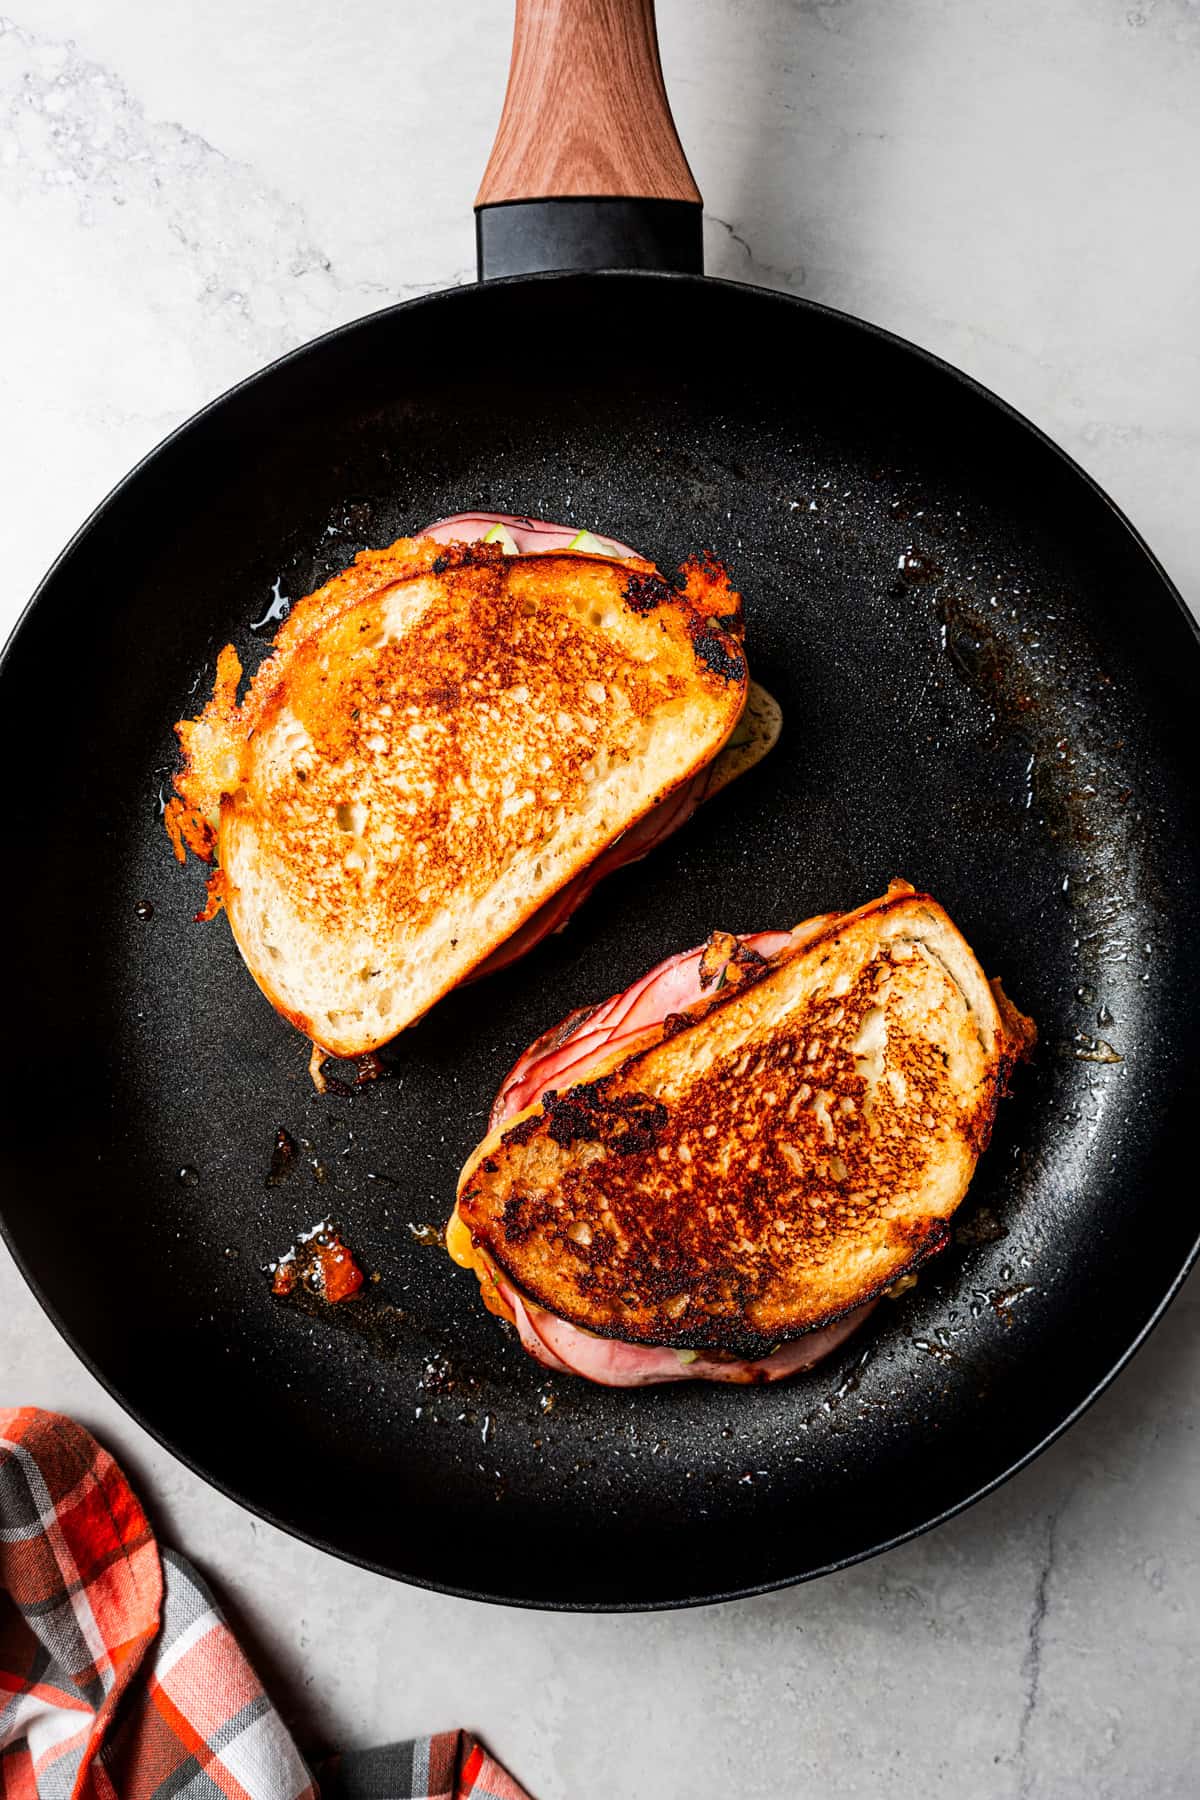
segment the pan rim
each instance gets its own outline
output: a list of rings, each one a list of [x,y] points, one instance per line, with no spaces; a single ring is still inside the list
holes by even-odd
[[[1094,477],[1040,427],[982,383],[930,351],[882,327],[803,297],[745,283],[698,275],[644,271],[601,270],[523,275],[436,291],[386,306],[320,334],[247,375],[180,423],[136,462],[97,504],[54,559],[15,620],[0,653],[0,690],[21,634],[81,545],[151,465],[236,397],[357,330],[412,311],[489,290],[567,284],[670,282],[729,290],[765,306],[774,305],[829,320],[913,358],[990,405],[1029,434],[1098,499],[1143,559],[1188,625],[1192,642],[1200,648],[1200,626],[1173,580],[1133,523]],[[0,1234],[15,1265],[48,1320],[89,1373],[135,1423],[194,1474],[248,1512],[314,1548],[372,1572],[429,1591],[526,1610],[614,1614],[680,1610],[778,1591],[855,1565],[920,1536],[974,1505],[1040,1456],[1081,1417],[1119,1375],[1159,1323],[1200,1257],[1199,1233],[1166,1290],[1123,1351],[1075,1406],[1036,1442],[983,1483],[969,1490],[926,1520],[845,1555],[800,1572],[698,1594],[656,1599],[585,1601],[521,1597],[420,1577],[345,1549],[276,1515],[205,1469],[128,1401],[85,1351],[17,1247],[11,1225],[0,1200]]]
[[[870,321],[802,296],[725,278],[679,272],[607,269],[582,271],[554,271],[471,282],[417,296],[370,311],[305,341],[242,378],[190,414],[141,456],[103,496],[53,559],[14,621],[0,650],[0,679],[18,636],[62,567],[95,526],[152,463],[228,403],[284,369],[366,326],[461,296],[520,287],[601,282],[666,283],[705,288],[718,288],[847,326],[922,363],[994,407],[1038,441],[1103,504],[1146,559],[1200,646],[1200,620],[1191,612],[1178,587],[1140,531],[1094,476],[1037,424],[992,389],[927,348]]]
[[[523,1611],[605,1615],[620,1615],[693,1610],[779,1592],[856,1566],[923,1536],[972,1508],[1038,1459],[1096,1403],[1156,1329],[1195,1266],[1200,1250],[1199,1238],[1169,1288],[1120,1357],[1071,1411],[1026,1451],[986,1481],[924,1521],[863,1548],[797,1573],[696,1595],[650,1600],[577,1601],[536,1599],[420,1577],[343,1548],[280,1517],[207,1470],[175,1444],[118,1391],[69,1330],[16,1248],[6,1219],[0,1213],[0,1237],[38,1305],[70,1349],[101,1387],[142,1430],[194,1475],[236,1505],[307,1546],[372,1573],[429,1592]]]

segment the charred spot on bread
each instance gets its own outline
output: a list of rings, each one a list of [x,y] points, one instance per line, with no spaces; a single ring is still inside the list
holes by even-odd
[[[724,681],[741,681],[745,666],[742,657],[733,651],[728,637],[721,631],[705,628],[696,632],[693,637],[693,647],[698,661]]]
[[[541,1120],[538,1115],[534,1114],[529,1117],[509,1127],[503,1134],[503,1142],[519,1145],[526,1144],[535,1136]]]
[[[619,1155],[633,1155],[652,1148],[668,1119],[667,1108],[644,1093],[613,1094],[611,1078],[598,1081],[581,1083],[560,1094],[551,1088],[542,1098],[548,1136],[562,1148],[580,1141],[596,1142]]]
[[[545,1222],[545,1207],[539,1207],[536,1198],[522,1193],[510,1196],[505,1202],[502,1219],[502,1229],[506,1242],[518,1246],[533,1235]]]
[[[461,543],[455,542],[442,547],[432,560],[431,567],[434,574],[441,575],[453,570],[494,563],[503,558],[503,548],[497,543],[480,541]]]
[[[624,588],[624,600],[629,610],[640,616],[645,616],[671,599],[671,590],[666,581],[657,574],[632,573],[627,577]]]

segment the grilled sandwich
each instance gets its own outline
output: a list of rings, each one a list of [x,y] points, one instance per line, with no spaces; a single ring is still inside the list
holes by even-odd
[[[509,1318],[539,1362],[615,1386],[689,1378],[764,1382],[811,1366],[860,1324],[875,1303],[948,1242],[950,1218],[964,1197],[1013,1067],[1033,1047],[1035,1029],[985,977],[967,943],[936,901],[896,881],[883,897],[849,913],[820,915],[793,930],[739,937],[717,932],[700,948],[672,958],[604,1005],[577,1013],[533,1045],[502,1085],[486,1137],[464,1167],[446,1245],[455,1260],[475,1270],[488,1308]]]
[[[546,548],[547,527],[511,520],[537,547],[525,551],[496,516],[441,522],[420,537],[360,555],[355,565],[294,606],[240,702],[241,666],[232,645],[221,651],[213,696],[202,715],[177,726],[185,758],[165,820],[182,861],[185,844],[217,863],[203,918],[223,908],[251,974],[273,1005],[315,1044],[314,1076],[324,1056],[357,1057],[385,1044],[456,983],[518,955],[559,924],[607,868],[644,854],[718,784],[773,742],[779,716],[766,695],[749,706],[739,598],[716,563],[693,559],[675,586],[624,546],[580,534]]]

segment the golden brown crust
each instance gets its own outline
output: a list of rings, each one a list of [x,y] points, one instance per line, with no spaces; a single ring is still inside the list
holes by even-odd
[[[183,804],[217,830],[229,923],[256,980],[278,1010],[336,1055],[357,1054],[383,1043],[457,982],[623,831],[715,754],[738,721],[747,687],[738,598],[715,565],[688,570],[686,594],[669,586],[649,563],[563,553],[510,557],[497,545],[401,540],[386,551],[366,553],[347,571],[295,606],[239,705],[240,664],[231,646],[221,653],[214,696],[200,717],[177,727],[187,761],[176,782]],[[362,992],[327,1000],[319,980],[308,991],[295,968],[319,960],[325,944],[350,946]],[[523,856],[530,872],[489,927],[491,900]],[[467,920],[462,934],[442,930],[450,910]],[[392,1009],[374,1004],[377,993],[400,993]],[[424,954],[428,965],[414,981],[413,962]],[[281,950],[279,917],[292,931]]]
[[[828,922],[798,950],[786,952],[741,987],[696,1006],[683,1030],[655,1029],[560,1095],[552,1094],[486,1139],[463,1171],[458,1208],[473,1236],[523,1293],[577,1326],[628,1341],[761,1355],[777,1342],[833,1322],[881,1292],[941,1247],[987,1137],[1014,1058],[1027,1052],[1032,1028],[1013,1007],[997,1005],[961,937],[936,903],[899,884],[879,902]]]

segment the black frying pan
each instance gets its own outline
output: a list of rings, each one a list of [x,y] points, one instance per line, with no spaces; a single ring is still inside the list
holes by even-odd
[[[377,314],[295,353],[216,403],[164,444],[108,499],[57,562],[8,647],[0,680],[0,765],[7,771],[9,1019],[2,1046],[4,1234],[37,1294],[80,1355],[150,1432],[245,1505],[333,1552],[422,1585],[525,1604],[599,1608],[675,1605],[788,1583],[873,1553],[961,1508],[1029,1459],[1111,1379],[1163,1309],[1194,1257],[1197,969],[1191,930],[1200,852],[1196,742],[1200,673],[1196,633],[1163,571],[1105,496],[1046,439],[979,387],[896,339],[801,301],[675,273],[566,273],[464,289]],[[313,1095],[301,1043],[252,987],[223,924],[193,926],[201,880],[174,865],[158,813],[174,758],[171,722],[195,708],[228,637],[253,661],[273,583],[298,596],[368,545],[468,506],[535,513],[611,531],[667,565],[701,545],[727,560],[746,596],[752,667],[783,701],[786,733],[772,758],[644,863],[611,879],[570,926],[517,969],[450,996],[391,1050],[391,1077],[341,1100]],[[543,1375],[481,1309],[473,1282],[409,1229],[442,1222],[500,1076],[543,1026],[719,926],[762,929],[865,900],[896,872],[933,891],[1042,1029],[1039,1053],[1006,1106],[948,1252],[831,1363],[788,1386],[746,1391],[696,1385],[615,1393]],[[313,1316],[270,1300],[260,1266],[326,1212],[379,1280],[366,1303]],[[638,255],[690,256],[671,197],[644,216]],[[511,244],[554,230],[553,207],[515,207]],[[265,1183],[279,1125],[301,1144],[282,1180]],[[597,229],[620,233],[639,209],[618,203]],[[564,209],[568,237],[588,210]]]

